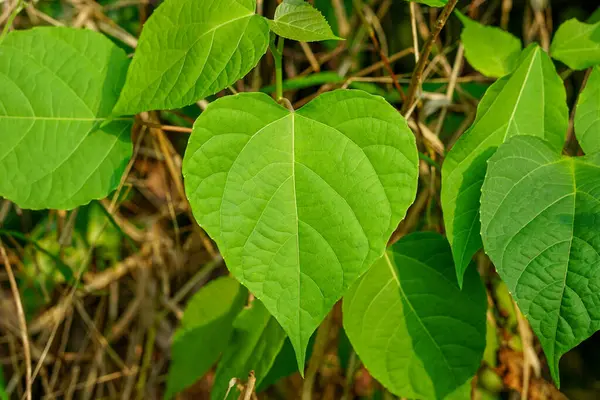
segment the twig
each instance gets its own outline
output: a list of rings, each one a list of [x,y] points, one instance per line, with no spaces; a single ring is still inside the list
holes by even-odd
[[[419,50],[418,41],[417,24],[415,12],[416,4],[415,2],[410,2],[410,8],[411,24],[413,39],[413,44],[415,59],[415,63],[419,63]]]
[[[254,390],[256,383],[256,379],[254,371],[250,371],[249,375],[248,380],[244,394],[243,400],[251,400]]]
[[[502,3],[501,29],[508,30],[508,25],[510,16],[510,12],[512,8],[513,4],[513,0],[503,0]]]
[[[423,73],[433,46],[446,22],[456,5],[458,0],[449,0],[438,19],[433,31],[431,33],[423,48],[419,57],[419,61],[413,73],[412,79],[409,88],[407,98],[403,105],[401,113],[405,115],[411,107],[418,89],[420,86]]]
[[[305,42],[300,42],[301,47],[307,58],[314,72],[320,72],[320,66],[316,58],[309,45]]]
[[[28,336],[28,332],[26,322],[25,315],[18,288],[11,265],[4,246],[0,239],[0,251],[8,276],[17,311],[20,328],[21,338],[23,342],[23,348],[25,357],[26,373],[26,397],[28,400],[32,400],[32,383],[31,379],[32,375],[31,354]]]
[[[312,394],[316,377],[319,367],[322,363],[329,340],[329,335],[333,320],[333,310],[329,312],[329,313],[318,329],[313,349],[312,355],[310,359],[303,385],[301,400],[312,400]]]

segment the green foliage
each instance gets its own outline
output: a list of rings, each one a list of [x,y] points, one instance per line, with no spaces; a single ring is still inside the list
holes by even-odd
[[[469,63],[478,71],[484,75],[491,77],[502,77],[510,73],[516,68],[522,48],[521,41],[511,34],[499,28],[490,26],[486,26],[470,19],[462,14],[458,14],[461,21],[463,22],[464,28],[461,34],[461,38],[465,51],[465,56]]]
[[[427,5],[431,7],[442,7],[446,5],[447,1],[448,0],[407,0],[410,1],[414,1],[414,2]]]
[[[586,154],[589,154],[600,151],[600,66],[596,66],[592,70],[587,81],[586,86],[580,95],[577,105],[574,124],[576,136],[582,148]]]
[[[213,94],[234,83],[248,73],[266,52],[269,38],[269,28],[265,19],[255,14],[256,0],[219,0],[217,5],[212,1],[167,0],[156,10],[145,24],[134,58],[128,73],[126,83],[115,110],[115,114],[130,114],[157,109],[171,109],[185,106]]]
[[[23,208],[38,209],[45,208],[70,209],[107,196],[117,186],[132,151],[130,139],[131,120],[109,118],[123,84],[128,63],[125,53],[102,35],[92,31],[67,28],[36,28],[28,31],[11,32],[0,45],[0,131],[3,135],[0,150],[0,195],[13,201]]]
[[[475,269],[467,271],[462,291],[456,281],[451,251],[446,239],[435,233],[416,233],[403,238],[391,247],[351,289],[344,299],[344,327],[357,353],[368,369],[391,392],[402,397],[425,399],[455,398],[450,394],[456,391],[464,393],[463,385],[473,376],[479,367],[485,347],[487,302],[484,288]]]
[[[260,301],[255,300],[250,307],[242,311],[234,322],[234,332],[230,342],[224,351],[216,372],[214,384],[211,393],[211,399],[218,400],[224,399],[230,379],[234,377],[245,380],[251,370],[255,372],[257,388],[267,375],[274,363],[284,344],[286,337],[285,333],[277,321],[271,315]]]
[[[596,64],[600,64],[600,21],[593,23],[584,23],[572,18],[560,25],[552,41],[550,50],[552,57],[562,62],[571,68],[576,70],[585,69]]]
[[[247,93],[220,99],[212,103],[196,122],[186,151],[183,168],[186,190],[195,218],[217,243],[231,272],[262,301],[288,334],[297,354],[299,366],[303,366],[306,346],[311,334],[345,291],[382,253],[389,237],[414,199],[416,191],[418,158],[413,134],[397,111],[382,99],[360,91],[341,90],[323,94],[296,112],[290,112],[262,93]]]
[[[223,277],[209,283],[194,295],[189,301],[179,328],[173,337],[171,364],[167,381],[167,388],[165,398],[170,398],[193,383],[210,369],[222,352],[228,348],[229,340],[233,331],[233,322],[246,303],[247,291],[235,279],[228,277]]]
[[[337,40],[341,39],[333,33],[327,21],[320,12],[308,3],[303,0],[284,0],[277,8],[275,13],[274,20],[269,20],[269,25],[272,31],[278,35],[285,38],[299,41],[308,42],[330,40]]]
[[[548,140],[551,146],[558,151],[562,148],[568,122],[568,113],[564,86],[547,54],[536,45],[532,45],[524,51],[518,67],[511,75],[499,80],[490,87],[479,105],[476,120],[468,131],[460,138],[447,155],[442,168],[442,186],[441,197],[447,236],[451,244],[459,282],[473,255],[481,246],[479,215],[480,190],[486,173],[486,162],[498,146],[510,137],[517,135],[529,135],[542,137]]]
[[[527,136],[517,136],[501,146],[490,161],[481,196],[481,230],[485,249],[541,343],[547,358],[553,379],[559,384],[558,364],[562,355],[600,329],[600,311],[597,306],[600,299],[600,276],[595,267],[600,265],[600,237],[598,230],[600,191],[600,154],[577,158],[562,157],[555,147],[538,138]]]
[[[5,390],[5,385],[2,368],[0,365],[0,400],[8,400],[8,395]]]

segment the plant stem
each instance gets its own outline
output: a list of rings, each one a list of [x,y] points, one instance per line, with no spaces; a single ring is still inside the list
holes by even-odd
[[[419,61],[413,73],[406,100],[402,107],[401,113],[405,114],[411,107],[418,89],[421,84],[422,75],[429,58],[433,46],[446,22],[456,5],[458,0],[449,0],[437,21],[435,26],[423,47],[423,48],[419,57]]]
[[[284,43],[284,38],[280,37],[278,39],[277,46],[275,43],[276,38],[274,34],[270,43],[270,49],[272,53],[274,58],[276,78],[276,98],[278,102],[283,98],[283,78],[282,63]]]
[[[8,19],[5,24],[1,34],[0,35],[0,42],[1,44],[7,34],[13,23],[17,15],[21,12],[25,5],[23,0],[18,0],[18,1]]]
[[[334,308],[327,316],[318,328],[311,358],[310,358],[302,390],[301,400],[312,400],[312,395],[315,381],[319,367],[322,363],[329,341],[329,336],[331,328],[333,324],[333,316]]]

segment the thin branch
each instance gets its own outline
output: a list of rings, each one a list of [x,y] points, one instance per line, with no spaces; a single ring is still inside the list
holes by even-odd
[[[411,107],[418,89],[421,84],[422,75],[429,58],[433,46],[446,22],[456,5],[458,0],[449,0],[447,4],[444,8],[434,28],[423,47],[423,48],[419,57],[419,61],[413,73],[412,79],[409,88],[407,98],[403,105],[401,113],[405,115]]]

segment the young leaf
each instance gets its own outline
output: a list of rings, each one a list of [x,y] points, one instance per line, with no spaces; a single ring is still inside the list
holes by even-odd
[[[234,332],[230,342],[226,348],[218,365],[213,386],[211,392],[211,399],[218,400],[224,399],[228,388],[229,381],[233,378],[246,379],[250,371],[254,371],[256,379],[256,387],[258,387],[273,365],[284,344],[286,337],[285,333],[277,321],[271,315],[260,301],[255,300],[250,308],[243,310],[234,322]]]
[[[596,66],[592,70],[587,81],[586,86],[580,95],[577,105],[574,124],[576,136],[582,148],[586,154],[589,154],[600,151],[600,66]]]
[[[418,3],[427,5],[431,7],[442,7],[446,5],[447,4],[447,0],[409,0],[407,1],[412,1]]]
[[[303,0],[284,0],[277,8],[275,13],[274,20],[268,20],[269,24],[272,31],[278,35],[290,39],[305,42],[332,40],[342,40],[333,33],[328,23],[321,13],[311,5]]]
[[[388,239],[414,199],[416,192],[418,158],[413,134],[397,111],[381,98],[357,90],[340,90],[323,94],[296,112],[290,112],[263,93],[248,93],[222,98],[212,103],[196,122],[185,154],[183,170],[187,195],[196,219],[217,243],[231,272],[260,300],[286,331],[296,351],[299,368],[303,370],[306,346],[311,334],[346,290],[383,252]]]
[[[45,208],[70,209],[104,197],[116,188],[132,151],[129,132],[133,123],[129,120],[108,120],[124,81],[128,63],[125,53],[102,35],[93,31],[52,27],[10,32],[0,45],[0,128],[3,137],[0,152],[0,195],[14,201],[22,208],[39,209]]]
[[[584,23],[575,19],[571,19],[560,25],[552,41],[550,52],[552,57],[562,62],[572,69],[581,70],[596,64],[600,64],[600,21],[593,24]]]
[[[423,232],[409,235],[394,244],[350,290],[343,302],[344,327],[353,346],[370,373],[390,391],[400,397],[427,399],[442,399],[457,390],[474,375],[479,367],[484,352],[486,335],[486,294],[476,269],[466,271],[462,292],[456,281],[452,255],[447,240],[437,233]]]
[[[483,25],[461,14],[457,14],[463,23],[464,28],[461,34],[461,38],[465,51],[465,56],[469,63],[478,71],[484,75],[491,77],[502,77],[512,72],[517,65],[522,48],[521,41],[516,37],[500,28]]]
[[[553,146],[538,138],[526,136],[518,136],[503,144],[490,160],[481,196],[481,224],[484,247],[500,275],[539,339],[548,360],[551,375],[559,386],[559,360],[563,354],[600,329],[600,273],[600,235],[596,225],[600,217],[600,187],[598,179],[600,175],[600,154],[578,158],[562,158]]]
[[[265,18],[255,14],[256,0],[204,0],[200,1],[178,0],[166,0],[153,14],[145,25],[122,93],[115,110],[116,114],[130,114],[157,109],[170,109],[182,107],[213,94],[234,83],[248,73],[259,61],[268,47],[269,29]]]
[[[190,300],[187,306],[180,326],[173,337],[171,364],[167,380],[167,388],[165,398],[168,399],[192,384],[209,370],[222,352],[228,345],[233,329],[233,322],[246,303],[247,297],[247,291],[232,277],[223,277],[209,283],[197,292]]]
[[[477,117],[471,128],[456,143],[446,157],[442,169],[442,188],[441,195],[446,233],[451,244],[459,282],[473,255],[482,246],[479,231],[479,208],[480,190],[485,174],[487,160],[494,152],[496,147],[512,136],[519,135],[532,135],[546,138],[558,153],[562,148],[568,123],[568,110],[566,104],[566,95],[563,83],[546,53],[536,45],[532,45],[524,51],[517,69],[510,75],[498,81],[488,89],[478,109]]]

